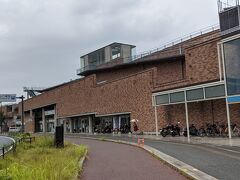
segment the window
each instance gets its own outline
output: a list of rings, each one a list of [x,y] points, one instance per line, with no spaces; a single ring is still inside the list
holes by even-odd
[[[115,45],[113,46],[112,47],[112,59],[115,59],[121,56],[121,46],[119,45]]]
[[[170,102],[173,103],[180,102],[184,102],[185,98],[184,96],[184,92],[178,92],[174,93],[171,93],[170,96]]]
[[[105,53],[104,49],[99,49],[101,50],[98,50],[89,54],[88,55],[88,64],[91,65],[97,65],[101,64],[105,62]]]
[[[12,106],[7,106],[7,108],[6,108],[8,113],[11,112],[12,112]]]
[[[157,105],[162,104],[168,104],[169,102],[169,95],[167,94],[163,95],[156,96],[156,103]]]
[[[224,85],[217,85],[219,86],[207,87],[205,89],[205,94],[206,98],[210,98],[219,97],[225,96],[225,92]]]
[[[188,101],[202,99],[204,98],[203,88],[199,88],[201,89],[188,90],[187,93],[187,99]]]
[[[224,43],[224,49],[225,65],[226,73],[227,87],[227,91],[228,95],[233,95],[240,94],[240,70],[239,72],[240,66],[240,39],[237,39],[232,41]]]

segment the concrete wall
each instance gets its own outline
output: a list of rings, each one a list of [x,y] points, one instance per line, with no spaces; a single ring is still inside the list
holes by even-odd
[[[125,44],[121,45],[122,55],[123,58],[127,58],[131,56],[131,46],[127,45],[123,45]]]
[[[104,51],[105,49],[105,62],[107,62],[111,61],[111,46],[106,46],[108,47],[105,47]]]

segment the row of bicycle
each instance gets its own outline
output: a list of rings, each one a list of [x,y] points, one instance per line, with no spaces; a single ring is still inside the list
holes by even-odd
[[[224,137],[228,136],[228,131],[229,129],[227,125],[210,124],[206,124],[206,126],[201,126],[198,130],[194,124],[191,124],[189,127],[189,134],[192,136],[198,136],[202,137],[206,136],[213,137]],[[181,129],[178,124],[174,125],[170,125],[170,124],[168,125],[160,131],[160,134],[164,137],[166,137],[168,135],[174,136],[178,136],[182,135],[187,136],[187,130],[186,126],[181,132]],[[236,124],[232,124],[234,125],[231,125],[231,132],[232,136],[236,136],[240,137],[240,129]]]

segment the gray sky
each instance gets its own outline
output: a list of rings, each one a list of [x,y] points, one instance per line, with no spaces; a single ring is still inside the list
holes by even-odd
[[[118,42],[129,43],[137,46],[137,52],[148,50],[158,47],[167,41],[169,41],[205,27],[218,23],[217,0],[0,0],[0,93],[16,93],[21,96],[23,86],[35,86],[48,87],[77,78],[76,69],[79,68],[79,57],[84,54],[115,41]]]

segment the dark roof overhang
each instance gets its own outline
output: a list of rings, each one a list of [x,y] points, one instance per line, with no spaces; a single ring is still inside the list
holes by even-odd
[[[181,55],[171,56],[163,58],[155,59],[145,59],[137,60],[125,63],[113,65],[109,67],[100,67],[95,69],[87,70],[78,74],[79,75],[83,76],[87,76],[91,74],[108,70],[120,69],[123,68],[135,66],[145,64],[152,64],[164,62],[169,61],[178,60],[182,60],[186,57],[185,56],[184,54]]]

